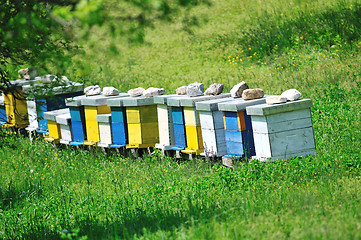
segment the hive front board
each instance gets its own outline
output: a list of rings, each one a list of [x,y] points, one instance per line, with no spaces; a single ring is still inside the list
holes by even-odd
[[[138,97],[127,97],[123,99],[123,105],[126,109],[126,115],[128,131],[128,141],[127,148],[141,148],[154,147],[159,141],[158,117],[157,112],[157,107],[154,102],[154,98],[148,98],[142,96]]]
[[[115,96],[105,96],[101,94],[99,95],[89,96],[81,99],[81,105],[84,106],[85,125],[86,131],[87,140],[82,143],[86,145],[90,145],[95,146],[100,140],[99,129],[99,125],[96,119],[98,114],[110,114],[111,110],[109,106],[107,106],[107,101],[110,99],[128,95],[124,93],[119,94],[121,95]]]
[[[200,125],[201,125],[204,151],[205,152],[200,155],[204,155],[208,157],[214,157],[212,156],[220,157],[226,155],[227,151],[225,139],[225,133],[223,119],[223,114],[218,108],[218,104],[224,102],[229,101],[234,99],[230,97],[226,98],[216,99],[199,102],[196,103],[196,108],[199,113]]]
[[[225,134],[225,138],[227,153],[224,157],[230,158],[237,157],[245,157],[248,159],[255,155],[255,146],[253,137],[253,133],[251,121],[251,117],[246,113],[246,106],[252,106],[257,105],[265,103],[267,95],[265,97],[257,99],[249,100],[245,100],[241,98],[232,99],[232,100],[219,103],[218,106],[219,110],[223,112],[223,119]]]
[[[206,95],[195,97],[190,97],[186,95],[172,98],[169,99],[167,105],[180,108],[172,111],[174,112],[173,117],[174,126],[175,138],[180,138],[180,143],[186,143],[182,151],[183,153],[190,154],[194,154],[199,155],[204,152],[201,125],[199,114],[196,108],[196,103],[203,101],[219,99],[230,97],[230,93],[226,93],[218,95]],[[183,148],[175,148],[176,151]],[[182,133],[185,132],[184,139]]]
[[[70,110],[68,113],[62,114],[56,116],[56,123],[59,125],[60,129],[60,133],[61,137],[60,139],[60,143],[68,145],[69,143],[73,141],[71,127],[71,119]]]
[[[157,104],[158,123],[159,129],[159,143],[156,144],[155,147],[164,151],[165,150],[170,150],[176,146],[173,118],[173,109],[178,107],[167,106],[167,101],[171,98],[175,97],[179,97],[180,96],[175,94],[173,95],[167,95],[155,96],[154,99],[154,103]],[[183,135],[184,137],[184,132]]]
[[[44,117],[48,122],[49,133],[48,137],[45,138],[45,140],[50,142],[54,142],[58,143],[60,140],[61,136],[60,123],[59,125],[56,121],[56,117],[59,115],[61,115],[69,113],[69,109],[67,108],[63,109],[62,109],[51,111],[49,111],[44,113]]]
[[[299,157],[312,154],[316,154],[314,135],[310,108],[312,107],[312,100],[308,99],[301,99],[303,100],[293,101],[282,104],[269,105],[265,104],[249,107],[247,107],[247,114],[251,115],[254,135],[256,154],[256,158],[260,160],[286,159],[292,157]]]

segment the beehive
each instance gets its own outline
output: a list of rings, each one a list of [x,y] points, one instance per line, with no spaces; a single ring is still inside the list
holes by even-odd
[[[128,141],[127,148],[143,148],[154,147],[159,141],[158,119],[157,114],[157,107],[154,103],[154,98],[147,98],[142,96],[140,97],[127,97],[123,99],[123,105],[126,109],[126,113],[128,132]]]
[[[59,115],[56,116],[56,123],[59,125],[60,129],[60,133],[61,137],[60,139],[60,143],[68,145],[69,143],[73,141],[71,127],[71,118],[70,111],[67,112],[67,113]]]
[[[218,103],[232,100],[234,99],[229,97],[227,98],[217,99],[204,101],[196,103],[196,107],[199,115],[201,126],[204,151],[201,155],[209,156],[210,157],[214,156],[219,157],[226,155],[227,151],[225,139],[225,133],[223,119],[223,114],[218,108]]]
[[[67,108],[63,109],[62,109],[50,111],[44,113],[44,117],[47,121],[49,130],[48,135],[45,139],[46,141],[58,143],[60,140],[61,136],[60,123],[59,125],[56,121],[56,117],[59,115],[63,115],[69,113],[69,109]]]
[[[180,146],[180,148],[173,148],[176,150],[184,149],[180,151],[187,154],[194,154],[199,155],[204,152],[202,134],[198,111],[196,109],[196,103],[198,102],[215,99],[225,98],[230,96],[230,94],[226,93],[225,94],[215,95],[207,95],[195,97],[181,96],[169,99],[167,105],[169,106],[176,107],[173,111],[173,115],[174,129],[176,141],[179,136],[180,138],[179,143],[185,143],[184,146]],[[185,132],[185,136],[181,135]]]
[[[119,148],[126,147],[126,146],[128,142],[128,132],[125,107],[123,107],[123,98],[128,96],[123,96],[123,97],[108,99],[107,104],[111,109],[111,122],[112,144],[109,146],[112,148]]]
[[[5,105],[4,100],[4,96],[1,95],[0,98],[0,125],[2,125],[6,124],[7,120]]]
[[[159,96],[155,96],[154,101],[157,105],[158,122],[159,130],[159,143],[156,144],[155,147],[162,150],[170,150],[175,147],[180,145],[179,142],[179,137],[180,136],[176,135],[177,139],[177,144],[176,142],[174,130],[173,114],[173,109],[178,107],[167,106],[168,99],[175,97],[179,97],[179,95],[163,95]],[[185,139],[185,134],[183,131],[182,135]]]
[[[3,93],[6,112],[7,118],[7,123],[3,125],[6,127],[14,127],[18,128],[27,127],[29,123],[28,118],[27,107],[26,96],[21,87],[28,84],[32,81],[20,80],[14,80],[16,81],[11,81],[12,87]]]
[[[292,157],[298,157],[312,154],[316,154],[313,128],[310,108],[312,107],[312,100],[308,99],[305,99],[281,104],[269,105],[265,104],[247,107],[247,114],[252,116],[252,121],[255,144],[256,158],[260,160],[285,159]]]
[[[100,147],[109,147],[112,143],[112,139],[111,120],[111,114],[98,114],[96,117],[99,127],[99,131],[100,141],[96,144]]]
[[[80,96],[66,99],[66,106],[69,107],[71,118],[71,129],[73,137],[73,141],[70,142],[70,145],[77,146],[81,145],[86,139],[85,117],[84,110],[84,106],[81,105],[81,99],[87,97],[84,95]]]
[[[241,98],[234,99],[229,101],[222,102],[218,104],[218,108],[223,112],[223,120],[225,132],[225,139],[226,143],[227,153],[224,157],[228,158],[239,157],[243,157],[250,158],[255,155],[255,151],[252,128],[251,118],[246,112],[246,107],[260,104],[265,103],[265,96],[264,98],[249,100],[244,100]]]
[[[67,85],[62,86],[58,86],[50,88],[43,84],[39,84],[25,85],[22,87],[25,94],[33,97],[27,100],[28,113],[29,121],[29,125],[27,129],[31,131],[35,130],[39,133],[47,133],[48,129],[47,122],[44,118],[44,112],[49,111],[60,109],[66,107],[65,100],[68,98],[81,95],[84,89],[84,85],[79,83],[72,82],[68,82]]]
[[[87,140],[83,142],[83,144],[88,145],[95,145],[100,141],[99,130],[99,125],[96,119],[97,114],[108,114],[112,113],[110,107],[106,105],[108,99],[119,97],[119,94],[118,96],[105,96],[101,95],[97,95],[85,97],[86,98],[81,98],[81,103],[84,107],[84,112],[86,132]],[[122,93],[120,95],[128,95]]]

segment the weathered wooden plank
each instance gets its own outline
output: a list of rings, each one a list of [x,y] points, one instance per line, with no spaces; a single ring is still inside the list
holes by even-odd
[[[168,106],[164,104],[158,104],[157,107],[158,116],[159,136],[159,146],[169,146],[174,145],[175,142],[174,137],[174,133],[172,117],[172,107]]]
[[[223,116],[222,112],[218,111],[211,112],[205,111],[199,111],[200,124],[203,130],[204,129],[224,129]]]
[[[149,98],[142,96],[138,96],[140,97],[125,97],[123,100],[123,106],[129,107],[130,106],[139,106],[154,105],[154,99],[153,97]]]
[[[71,123],[71,117],[70,112],[66,112],[68,113],[57,115],[56,118],[56,122],[59,124],[66,125],[70,125]]]
[[[112,144],[112,138],[111,129],[111,125],[109,123],[103,122],[99,122],[99,129],[100,143],[106,144],[108,145]]]
[[[241,98],[237,98],[232,100],[219,103],[218,106],[219,110],[229,112],[238,112],[246,109],[246,107],[255,105],[262,104],[266,102],[266,97],[270,95],[266,95],[265,97],[257,99],[249,100],[245,100]]]
[[[97,114],[96,117],[96,121],[100,123],[100,122],[103,123],[109,123],[107,124],[111,123],[112,119],[111,121],[111,114]]]
[[[233,100],[235,99],[232,97],[224,97],[226,98],[216,99],[208,100],[204,101],[196,102],[196,109],[199,111],[217,111],[219,110],[218,105],[219,103],[226,102]]]
[[[293,101],[281,104],[267,105],[269,104],[262,104],[254,106],[251,106],[247,107],[247,114],[250,115],[258,115],[260,116],[269,115],[287,112],[299,110],[304,109],[308,109],[313,106],[312,105],[312,100],[310,99],[300,99],[302,100]]]
[[[173,95],[161,95],[152,97],[154,98],[154,103],[157,104],[167,104],[168,99],[180,96],[176,94],[171,94]]]
[[[293,120],[289,120],[280,122],[269,123],[265,117],[255,116],[253,118],[253,131],[256,133],[273,133],[286,131],[296,129],[306,128],[312,126],[312,120],[310,117],[306,118],[302,118]]]
[[[225,133],[224,129],[203,129],[202,127],[202,135],[204,152],[209,156],[213,156],[214,155],[219,157],[224,155],[227,154],[227,151],[225,139]]]
[[[36,101],[34,100],[28,100],[27,103],[28,112],[29,124],[29,128],[33,130],[37,129],[39,126],[37,118],[36,103]],[[6,123],[6,118],[5,121]]]
[[[129,95],[125,93],[121,93],[117,96],[105,96],[101,94],[99,95],[88,96],[84,98],[81,98],[81,104],[87,106],[96,106],[107,105],[108,100],[114,98],[118,98],[124,96],[124,97]]]
[[[52,121],[56,122],[56,116],[59,115],[65,114],[70,112],[69,108],[64,108],[66,109],[62,109],[50,111],[44,113],[44,118],[49,121],[49,120]]]
[[[169,106],[181,107],[182,106],[195,107],[195,105],[197,102],[215,99],[230,97],[230,93],[223,93],[219,95],[206,95],[195,97],[190,97],[186,95],[178,96],[180,97],[175,97],[168,99],[167,104]]]
[[[71,127],[72,126],[68,125],[59,124],[60,128],[61,135],[61,139],[67,141],[67,142],[71,142],[72,140],[72,136]]]

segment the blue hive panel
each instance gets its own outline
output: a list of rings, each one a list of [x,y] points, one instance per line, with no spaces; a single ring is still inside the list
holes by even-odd
[[[239,125],[237,116],[237,112],[224,112],[224,116],[226,123],[226,130],[239,130]]]
[[[235,142],[227,141],[226,144],[227,149],[227,153],[228,155],[243,156],[244,152],[243,148],[243,144],[240,142]]]
[[[47,112],[47,103],[45,99],[38,99],[37,101],[36,99],[37,117],[38,122],[39,126],[39,129],[37,129],[37,132],[42,133],[47,133],[48,131],[48,123],[46,119],[44,117],[44,112]]]
[[[184,122],[184,117],[182,107],[172,107],[172,115],[173,123],[176,124],[182,124],[183,126]]]
[[[240,131],[225,130],[225,138],[226,142],[230,142],[228,141],[241,143],[243,142],[242,139],[242,135]]]
[[[84,126],[81,121],[73,121],[72,119],[72,125],[71,123],[73,138],[74,142],[76,142],[83,143],[86,138],[86,135],[84,130]]]
[[[48,111],[54,110],[61,109],[66,107],[65,100],[65,99],[82,95],[84,93],[82,92],[72,92],[74,93],[58,94],[60,95],[51,96],[47,97],[46,100],[48,107]]]
[[[246,111],[243,111],[244,115],[245,124],[246,130],[252,130],[251,116],[249,115],[247,115]]]
[[[112,122],[123,123],[127,122],[124,120],[126,119],[125,116],[125,108],[119,107],[111,107],[111,112]]]
[[[254,142],[253,131],[251,130],[241,131],[243,142],[244,152],[246,157],[249,158],[256,155],[255,150],[255,146]]]
[[[70,111],[71,119],[73,121],[82,121],[83,118],[84,120],[84,107],[82,107],[83,111],[82,112],[80,107],[69,107]]]
[[[0,106],[0,125],[2,125],[6,123],[7,122],[7,118],[6,111],[4,106]]]
[[[128,136],[125,126],[125,124],[121,122],[112,122],[112,135],[113,143],[116,145],[120,145],[125,146],[127,143],[127,134]]]
[[[175,146],[180,147],[186,147],[186,140],[185,129],[184,125],[180,124],[174,124],[173,127],[174,127],[175,145]]]

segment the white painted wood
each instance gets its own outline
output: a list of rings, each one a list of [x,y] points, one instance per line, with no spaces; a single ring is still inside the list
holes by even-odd
[[[36,102],[33,100],[28,100],[27,103],[28,116],[29,122],[29,127],[32,129],[37,129],[39,126],[37,119]]]
[[[207,111],[199,111],[200,125],[201,123],[202,129],[224,129],[223,117],[223,113],[220,111],[209,112]]]
[[[104,123],[100,122],[99,125],[99,129],[100,141],[101,143],[112,144],[111,129],[111,125],[108,123]]]
[[[66,125],[60,124],[61,138],[62,139],[66,141],[72,141],[71,125],[70,127],[70,125]]]
[[[285,160],[292,157],[301,157],[309,155],[316,155],[316,150],[312,148],[313,149],[308,149],[293,153],[287,153],[286,155],[278,156],[274,156],[270,158],[254,156],[252,159],[257,159],[261,161],[273,161],[278,159]]]
[[[254,140],[255,146],[256,156],[260,158],[267,158],[272,156],[271,153],[271,147],[268,134],[260,133],[254,133]]]
[[[248,116],[249,115],[257,115],[262,116],[275,114],[287,112],[294,111],[302,109],[308,109],[312,107],[312,100],[310,99],[300,99],[302,100],[293,101],[281,104],[267,105],[269,104],[261,104],[253,106],[249,106],[246,108]]]
[[[90,96],[85,97],[81,98],[81,105],[88,106],[96,106],[107,105],[108,100],[114,98],[124,97],[129,96],[127,93],[120,93],[119,95],[115,96],[104,96],[103,94]]]
[[[305,109],[304,109],[287,112],[276,114],[271,115],[267,115],[266,118],[268,123],[274,123],[287,121],[292,120],[296,120],[302,118],[311,118],[311,112],[309,108]]]
[[[165,146],[175,145],[174,144],[175,141],[174,138],[173,124],[172,117],[172,107],[163,104],[159,104],[158,103],[157,108],[159,131],[159,144]]]
[[[312,126],[307,128],[299,129],[282,132],[275,133],[269,134],[269,136],[271,147],[272,156],[281,156],[301,151],[307,149],[315,149],[315,144]]]
[[[68,113],[70,112],[69,109],[70,108],[64,108],[66,109],[62,109],[50,111],[44,113],[44,118],[47,120],[56,121],[56,116]]]
[[[209,157],[210,156],[214,155],[218,156],[222,156],[227,154],[226,144],[225,139],[225,133],[223,129],[216,129],[218,130],[210,129],[202,129],[203,146]]]
[[[284,121],[280,122],[276,122],[272,123],[266,122],[267,121],[265,117],[258,117],[254,121],[252,116],[252,122],[253,132],[256,133],[274,133],[286,131],[303,128],[312,127],[312,119],[310,118],[304,118],[293,120]]]
[[[251,106],[262,104],[266,102],[266,97],[270,95],[267,95],[262,98],[249,100],[245,100],[241,98],[232,99],[232,100],[219,103],[218,106],[218,108],[220,111],[237,112],[241,111],[246,109],[246,107]]]
[[[97,122],[108,123],[108,124],[111,123],[111,114],[97,114],[96,117]]]
[[[123,100],[123,106],[141,106],[150,105],[154,105],[154,99],[153,97],[149,98],[142,96],[138,96],[140,97],[125,97]]]
[[[71,123],[71,117],[70,113],[66,113],[64,114],[58,115],[54,118],[56,118],[56,122],[59,124],[66,125],[70,125]]]

